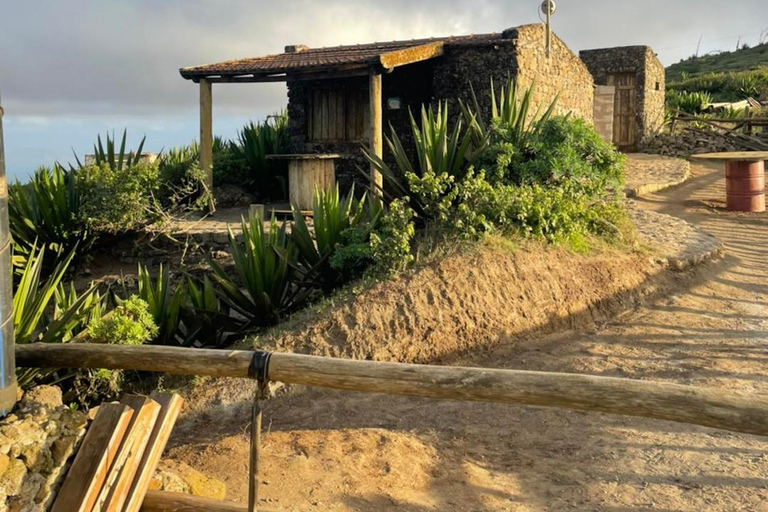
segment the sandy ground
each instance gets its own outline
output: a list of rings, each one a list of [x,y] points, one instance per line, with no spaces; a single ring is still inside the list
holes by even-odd
[[[271,400],[265,420],[262,491],[263,504],[278,510],[317,511],[586,511],[629,512],[768,511],[768,439],[666,422],[568,411],[309,390]],[[664,381],[766,393],[768,389],[768,215],[725,213],[722,171],[695,166],[690,182],[642,200],[642,207],[685,218],[724,240],[729,255],[721,261],[698,268],[675,294],[625,314],[601,328],[586,332],[569,332],[505,344],[459,362],[466,364],[533,370],[574,372]],[[177,439],[167,455],[227,482],[230,500],[246,500],[248,421],[245,409],[228,419],[209,417],[209,429],[196,431],[194,438]]]

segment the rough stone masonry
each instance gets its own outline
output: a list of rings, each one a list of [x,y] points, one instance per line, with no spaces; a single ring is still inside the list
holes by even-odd
[[[40,386],[29,390],[22,397],[13,413],[0,420],[0,512],[42,512],[49,508],[64,477],[70,461],[85,434],[87,422],[86,414],[63,405],[61,389],[50,386]]]

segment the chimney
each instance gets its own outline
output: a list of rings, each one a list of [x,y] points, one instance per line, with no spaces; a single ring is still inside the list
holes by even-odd
[[[305,45],[288,45],[286,46],[285,47],[285,53],[287,54],[291,54],[300,53],[309,50],[309,47]]]

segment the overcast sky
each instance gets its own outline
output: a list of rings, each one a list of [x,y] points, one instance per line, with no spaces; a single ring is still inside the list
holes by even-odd
[[[169,0],[0,0],[0,92],[5,110],[6,157],[9,175],[23,176],[39,165],[71,160],[72,148],[80,155],[90,150],[97,133],[128,128],[132,141],[147,134],[147,148],[154,151],[193,140],[197,131],[197,87],[177,74],[182,66],[281,52],[285,44],[320,46],[409,38],[499,31],[511,26],[538,22],[538,0]],[[599,47],[642,44],[653,46],[666,66],[694,53],[701,36],[700,53],[735,48],[738,40],[756,45],[763,29],[768,29],[768,2],[764,0],[557,0],[558,9],[553,21],[555,31],[575,51]],[[285,84],[214,85],[215,132],[229,137],[248,118],[260,119],[286,105]]]

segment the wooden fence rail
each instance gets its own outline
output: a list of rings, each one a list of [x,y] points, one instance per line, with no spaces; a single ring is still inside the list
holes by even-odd
[[[573,374],[478,368],[448,367],[337,359],[295,354],[271,353],[266,374],[268,380],[287,383],[364,392],[563,408],[666,420],[759,435],[768,435],[768,396],[647,381]],[[163,347],[74,344],[53,345],[33,344],[16,346],[17,365],[21,367],[127,369],[190,375],[249,378],[254,351],[210,350]]]

